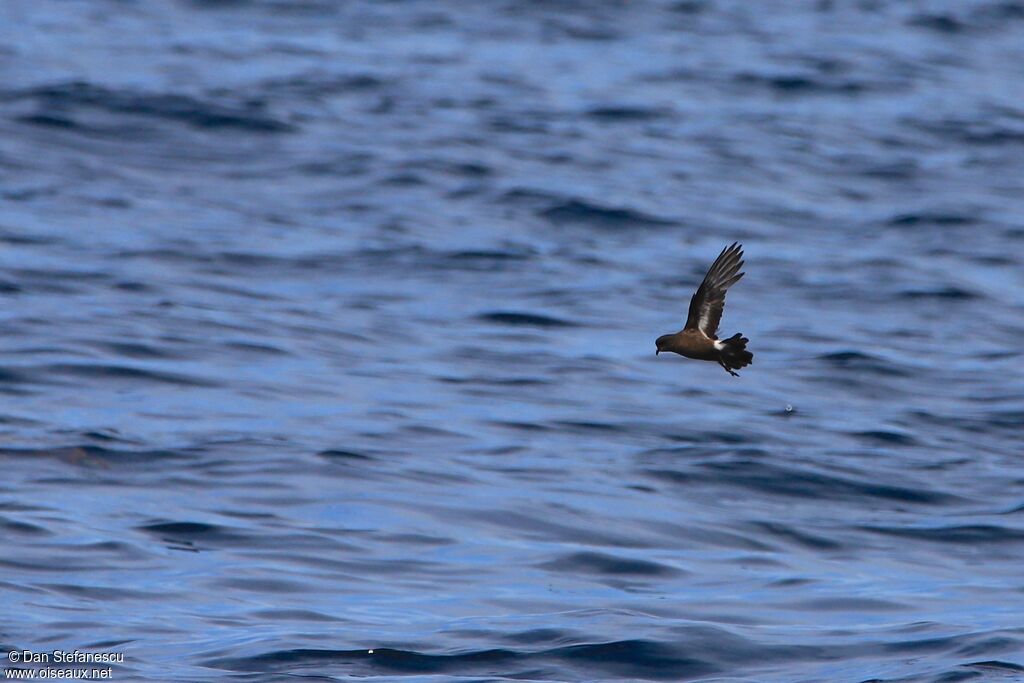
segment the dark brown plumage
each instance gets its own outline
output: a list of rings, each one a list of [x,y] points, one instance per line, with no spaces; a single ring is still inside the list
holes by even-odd
[[[742,246],[734,242],[719,254],[691,299],[687,320],[683,329],[677,333],[663,335],[656,340],[656,355],[662,351],[673,352],[688,358],[718,362],[730,375],[739,376],[735,371],[752,363],[753,354],[745,349],[749,340],[739,332],[726,340],[718,340],[717,331],[724,307],[726,293],[729,287],[741,279],[745,273],[739,271],[744,264]]]

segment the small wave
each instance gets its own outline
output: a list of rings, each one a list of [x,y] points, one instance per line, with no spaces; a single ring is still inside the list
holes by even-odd
[[[913,119],[908,122],[913,126],[944,141],[982,146],[1024,145],[1024,129],[1016,122],[1005,116],[1000,117],[997,112],[990,111],[986,117],[975,119],[962,119],[948,118],[935,120],[931,119]]]
[[[648,121],[660,119],[667,117],[669,113],[665,110],[640,106],[618,105],[607,105],[592,108],[587,111],[587,116],[596,120],[608,122],[619,122]]]
[[[417,651],[367,645],[366,649],[352,650],[301,649],[273,651],[249,657],[212,659],[205,661],[203,665],[226,670],[260,672],[306,670],[312,667],[322,670],[334,666],[343,667],[348,675],[370,676],[376,672],[387,671],[406,674],[491,675],[499,665],[510,678],[537,678],[537,667],[550,668],[553,664],[560,663],[583,667],[594,677],[637,678],[655,680],[679,680],[718,672],[720,667],[682,649],[652,640],[625,640],[611,642],[571,645],[534,652],[497,648],[447,654],[429,654]],[[549,678],[550,674],[542,674],[540,678]]]
[[[425,266],[443,270],[454,270],[474,272],[494,272],[519,268],[525,263],[533,259],[537,255],[533,249],[511,246],[502,249],[482,250],[460,250],[434,253],[431,257],[425,259]]]
[[[967,545],[1017,543],[1024,541],[1024,530],[994,525],[956,525],[941,527],[905,527],[883,526],[863,526],[864,530],[884,535],[915,539],[945,544],[960,544]]]
[[[575,327],[575,323],[563,319],[545,315],[529,313],[504,311],[497,311],[478,315],[477,319],[487,322],[511,326],[520,326],[550,328]]]
[[[967,30],[968,26],[965,22],[950,14],[942,13],[937,13],[933,14],[918,14],[911,17],[907,20],[907,25],[914,27],[921,28],[945,34],[955,34]]]
[[[946,286],[938,288],[923,290],[909,290],[898,293],[901,298],[913,300],[918,299],[937,299],[960,300],[978,299],[981,296],[964,288],[953,286]]]
[[[852,435],[867,441],[872,442],[904,446],[914,446],[918,445],[918,441],[913,437],[907,434],[896,432],[881,430],[869,430],[867,431],[853,432]]]
[[[437,379],[447,384],[466,385],[476,385],[499,386],[515,387],[546,386],[552,384],[550,380],[534,377],[498,377],[476,376],[461,377],[447,376],[442,376]]]
[[[419,272],[425,269],[446,271],[489,272],[498,269],[513,268],[532,259],[536,254],[532,248],[513,245],[489,250],[438,250],[418,245],[411,245],[398,248],[382,249],[363,248],[349,251],[302,253],[287,256],[247,251],[204,252],[199,248],[178,248],[164,247],[122,250],[117,253],[119,258],[144,260],[179,265],[201,266],[204,270],[223,274],[239,272],[250,274],[257,271],[278,272],[307,272],[311,270],[342,272],[358,269],[373,269],[392,268]]]
[[[960,668],[969,668],[979,670],[983,673],[985,672],[992,673],[1010,673],[1015,674],[1020,673],[1024,673],[1024,666],[1011,662],[995,660],[987,660],[962,665]],[[954,680],[956,679],[952,676],[943,680]]]
[[[206,523],[186,522],[153,522],[136,528],[147,533],[177,540],[201,540],[216,539],[221,540],[238,538],[238,534],[233,533],[226,527]]]
[[[649,228],[676,225],[675,221],[651,215],[632,208],[608,206],[576,197],[568,197],[550,192],[520,187],[505,192],[499,199],[500,203],[519,205],[531,208],[540,217],[556,225],[583,224],[593,228],[615,229],[628,228]]]
[[[168,596],[167,590],[152,591],[134,590],[123,585],[107,586],[64,584],[51,583],[38,585],[54,592],[89,601],[108,603],[123,600],[159,600]]]
[[[835,369],[859,372],[872,373],[887,376],[907,376],[911,373],[879,357],[857,351],[841,351],[818,356],[819,360],[823,361]]]
[[[560,225],[581,223],[593,227],[616,228],[645,228],[674,225],[672,221],[653,216],[633,209],[604,206],[583,200],[572,199],[541,210],[537,214],[554,224]]]
[[[234,547],[254,547],[258,545],[257,540],[254,536],[226,526],[198,522],[169,521],[165,522],[155,522],[135,527],[136,529],[153,537],[163,543],[169,549],[196,553],[217,548]]]
[[[180,358],[180,355],[161,348],[146,344],[139,343],[119,342],[99,342],[96,346],[107,350],[118,356],[129,358],[144,359],[171,359]]]
[[[180,386],[199,387],[217,387],[217,383],[195,376],[128,366],[96,364],[64,364],[45,365],[44,370],[49,373],[66,376],[112,380],[166,383]]]
[[[53,458],[75,465],[90,467],[108,468],[114,466],[124,467],[141,464],[151,469],[158,463],[179,461],[193,457],[188,453],[179,451],[152,449],[138,450],[116,449],[88,444],[74,446],[49,448],[8,448],[0,449],[0,457],[31,458]],[[82,435],[92,439],[108,441],[111,439],[98,439],[90,431]],[[122,442],[126,439],[117,439]]]
[[[331,449],[318,452],[317,455],[331,461],[371,461],[375,459],[373,457],[360,452],[345,450]]]
[[[769,75],[746,72],[737,75],[734,80],[740,85],[760,87],[784,94],[843,94],[850,95],[859,94],[868,88],[866,84],[854,81],[827,79],[810,75],[794,74]]]
[[[1006,30],[1013,21],[1024,19],[1024,4],[1011,0],[975,4],[972,8],[967,2],[962,5],[969,10],[957,13],[951,12],[922,12],[913,14],[907,18],[906,25],[944,35],[953,35],[984,30]]]
[[[951,212],[910,212],[896,215],[889,219],[888,224],[892,226],[905,227],[922,225],[927,226],[953,226],[972,225],[977,223],[977,218],[959,213]]]
[[[36,87],[25,91],[7,95],[7,99],[28,99],[36,101],[42,109],[29,122],[39,125],[70,127],[78,126],[68,116],[67,111],[82,107],[91,107],[110,112],[180,121],[197,128],[230,129],[270,133],[293,131],[293,126],[264,114],[260,104],[250,102],[243,105],[205,101],[187,95],[133,92],[129,90],[112,89],[86,82],[77,81],[61,84]]]
[[[625,433],[629,431],[629,428],[622,425],[606,422],[575,420],[573,421],[556,421],[554,424],[562,430],[572,433],[613,433],[611,432]]]
[[[520,432],[550,432],[552,427],[539,423],[510,420],[493,420],[490,424]]]
[[[309,610],[281,608],[282,609],[267,609],[254,611],[252,615],[262,621],[267,622],[310,622],[314,623],[321,622],[341,622],[346,620],[341,618]]]
[[[0,368],[0,386],[5,385],[11,385],[28,383],[33,381],[31,373],[15,369],[9,368]]]
[[[50,128],[69,129],[81,129],[85,127],[67,116],[63,115],[40,113],[38,114],[17,116],[14,120],[24,123],[32,125]]]
[[[573,574],[623,575],[663,577],[680,575],[685,572],[674,567],[653,561],[622,557],[596,552],[579,552],[566,555],[557,559],[542,563],[536,566],[548,570]]]
[[[860,500],[867,497],[910,503],[933,505],[945,504],[956,499],[953,495],[928,489],[922,486],[915,487],[844,478],[803,469],[790,468],[746,459],[723,462],[706,462],[698,464],[695,472],[658,469],[646,470],[647,474],[657,478],[682,484],[688,484],[700,482],[749,488],[774,495],[813,499],[844,500]]]
[[[368,73],[333,74],[315,71],[284,78],[264,80],[260,85],[261,91],[279,96],[301,97],[319,100],[331,96],[348,93],[362,94],[389,85],[391,82],[379,76]]]
[[[756,522],[752,525],[759,530],[770,534],[782,540],[792,542],[799,546],[813,550],[836,550],[844,547],[843,544],[824,537],[800,531],[790,525],[774,522]]]
[[[534,254],[529,250],[468,250],[450,252],[445,255],[446,258],[456,262],[469,261],[475,262],[480,261],[490,262],[497,261],[520,261],[528,259]]]
[[[263,343],[234,341],[224,343],[224,348],[237,353],[260,355],[279,356],[290,355],[290,352],[279,347]]]
[[[693,15],[702,13],[709,9],[711,4],[710,0],[678,0],[670,5],[668,9],[674,13]]]
[[[0,226],[0,243],[19,246],[32,246],[53,245],[62,242],[59,237],[51,235],[40,236],[13,230],[5,226]]]
[[[827,612],[862,613],[898,611],[908,610],[908,606],[900,603],[884,600],[859,597],[828,597],[800,601],[793,603],[793,608]]]
[[[29,523],[15,520],[4,516],[0,516],[0,529],[6,534],[28,537],[41,537],[54,535],[53,533],[44,527]]]

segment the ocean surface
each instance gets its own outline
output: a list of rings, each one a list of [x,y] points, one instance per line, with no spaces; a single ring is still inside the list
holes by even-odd
[[[1024,1],[487,0],[483,2],[327,0],[2,0],[0,29],[0,649],[121,653],[112,681],[506,681],[927,682],[1024,681]],[[654,338],[682,327],[691,293],[720,249],[737,239],[745,245],[748,275],[731,290],[720,332],[748,335],[755,362],[734,379],[716,365],[655,353]],[[44,669],[6,660],[7,671]]]

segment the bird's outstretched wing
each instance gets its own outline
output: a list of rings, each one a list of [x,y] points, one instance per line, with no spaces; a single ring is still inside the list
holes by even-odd
[[[744,264],[742,246],[735,242],[723,250],[709,269],[703,281],[691,299],[687,321],[684,329],[698,329],[714,340],[724,307],[726,292],[729,287],[737,282],[745,274],[739,271]]]

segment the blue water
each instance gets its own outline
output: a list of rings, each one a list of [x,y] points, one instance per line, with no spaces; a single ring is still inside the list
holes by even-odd
[[[5,0],[0,5],[0,522],[0,647],[123,652],[113,680],[672,681],[1024,681],[1024,2],[988,0],[945,2],[552,1],[437,2]],[[746,246],[747,276],[731,290],[721,332],[748,335],[755,362],[734,379],[717,366],[654,353],[654,338],[682,326],[690,295],[717,252],[736,239]]]

